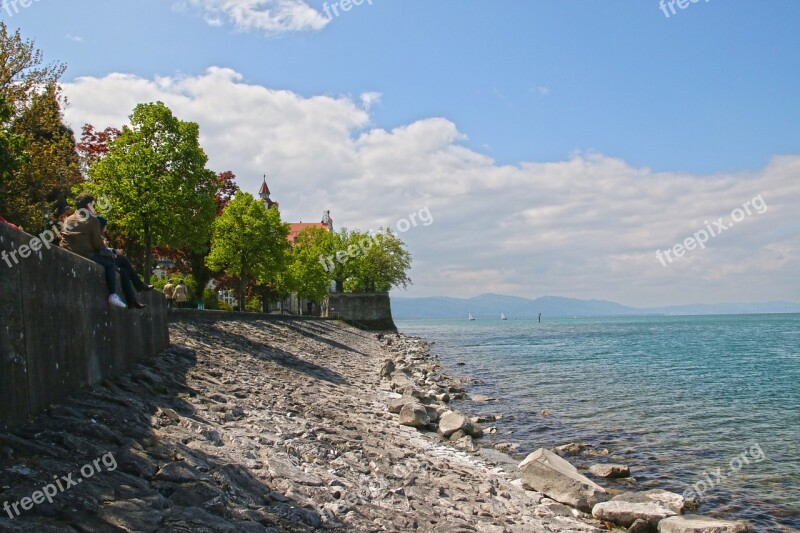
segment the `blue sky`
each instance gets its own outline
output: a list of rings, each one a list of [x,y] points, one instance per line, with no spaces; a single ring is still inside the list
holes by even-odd
[[[246,80],[306,95],[382,92],[384,105],[374,114],[375,123],[390,128],[424,116],[446,116],[470,137],[468,144],[502,162],[562,159],[575,150],[594,150],[654,169],[708,173],[723,170],[757,169],[777,153],[793,153],[800,143],[800,60],[797,31],[800,21],[800,4],[791,0],[764,2],[734,0],[701,2],[666,18],[655,1],[589,1],[427,2],[376,0],[344,12],[321,31],[298,32],[265,39],[262,32],[241,32],[228,25],[212,28],[199,16],[176,10],[169,1],[83,1],[70,3],[40,0],[7,21],[18,24],[52,56],[69,64],[67,78],[121,71],[147,76],[202,72],[208,66],[224,64],[243,74]],[[71,42],[66,35],[84,38],[82,43]]]
[[[700,228],[705,217],[724,214],[759,193],[768,198],[791,196],[772,164],[777,156],[796,156],[800,142],[800,4],[791,0],[761,2],[734,0],[701,1],[666,17],[655,0],[593,2],[585,0],[478,2],[372,0],[326,22],[322,2],[296,0],[76,1],[39,0],[4,21],[36,40],[49,58],[67,62],[67,92],[73,103],[66,117],[79,123],[129,115],[134,99],[156,94],[186,112],[180,117],[200,122],[212,162],[232,169],[250,189],[263,171],[277,174],[272,188],[293,217],[317,217],[322,208],[332,208],[341,221],[364,228],[391,221],[438,202],[442,231],[470,225],[451,212],[487,208],[480,227],[498,226],[499,235],[482,235],[488,241],[502,240],[502,219],[526,226],[526,207],[563,207],[577,197],[569,194],[548,199],[538,194],[514,208],[504,197],[510,190],[547,179],[620,179],[618,187],[644,187],[645,176],[691,183],[655,197],[634,217],[660,210],[676,216],[674,234],[649,235],[653,250],[671,245],[681,228]],[[620,257],[645,251],[642,242],[628,250],[596,251],[607,259],[595,269],[573,273],[609,280],[609,290],[575,289],[563,279],[516,283],[524,274],[517,265],[504,274],[491,269],[510,248],[531,246],[530,255],[512,260],[578,265],[580,258],[553,250],[554,256],[536,252],[543,243],[509,238],[499,250],[441,249],[430,232],[407,238],[420,264],[446,272],[460,271],[451,284],[430,280],[412,290],[411,295],[434,294],[437,287],[453,295],[480,293],[475,280],[494,275],[504,280],[486,288],[532,296],[551,292],[580,297],[605,297],[635,304],[691,303],[693,297],[675,295],[674,287],[687,273],[641,281],[648,286],[643,294],[612,283]],[[430,165],[431,177],[469,172],[443,194],[388,165],[380,171],[397,176],[379,181],[363,148],[385,140],[398,141],[408,127],[410,137],[427,132],[399,147],[404,160],[429,157],[428,140],[442,160]],[[255,89],[287,93],[299,107],[279,120],[274,113],[264,115],[265,130],[240,125],[235,111],[215,113],[208,92],[197,88],[211,84],[244,106]],[[706,301],[736,301],[740,279],[708,282],[697,263],[696,294]],[[330,154],[339,154],[364,136],[349,155],[323,157],[320,171],[299,164],[302,142],[342,145]],[[367,185],[377,180],[364,194],[388,198],[382,212],[363,207],[363,201],[328,189]],[[789,239],[781,254],[795,252],[797,230],[788,211],[778,224],[766,245]],[[330,137],[309,139],[306,132],[287,142],[281,120],[320,122],[308,131],[330,130]],[[768,282],[746,298],[761,301],[787,295],[781,281]],[[252,148],[232,153],[223,140],[233,130]],[[601,209],[583,230],[589,235],[604,223],[611,209]],[[310,195],[325,206],[297,209],[310,187],[327,191]],[[696,214],[682,214],[687,206],[707,205],[699,190],[720,202]],[[278,22],[264,15],[265,6],[286,9]],[[492,184],[511,179],[505,191],[480,183],[482,171]],[[209,67],[229,70],[235,77],[206,77]],[[508,178],[508,172],[525,170],[530,163],[533,174]],[[131,77],[125,84],[109,80],[114,72]],[[274,139],[267,149],[249,136]],[[528,227],[527,234],[543,232],[538,222]],[[738,196],[732,192],[749,183],[752,187]],[[474,258],[485,256],[485,263],[476,268]],[[787,294],[800,301],[800,289]],[[576,156],[587,166],[577,171]],[[111,92],[120,93],[115,109]],[[608,226],[609,237],[621,230]],[[181,83],[197,79],[191,89]]]

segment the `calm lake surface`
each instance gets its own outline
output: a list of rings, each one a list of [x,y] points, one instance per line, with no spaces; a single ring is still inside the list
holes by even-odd
[[[680,493],[696,489],[703,492],[699,513],[730,519],[741,518],[750,521],[758,531],[800,531],[800,314],[574,319],[515,320],[397,321],[401,332],[435,341],[434,349],[448,375],[476,377],[482,383],[468,387],[470,394],[485,394],[500,400],[484,404],[467,403],[457,408],[476,414],[501,414],[504,418],[495,424],[499,431],[490,441],[518,443],[521,457],[536,449],[581,441],[610,452],[607,456],[570,458],[579,468],[596,463],[618,462],[630,465],[636,484],[600,482],[615,488],[663,488]]]

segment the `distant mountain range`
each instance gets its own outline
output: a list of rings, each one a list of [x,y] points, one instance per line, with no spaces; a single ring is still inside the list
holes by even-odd
[[[800,304],[785,302],[758,303],[702,304],[653,308],[635,308],[604,300],[586,300],[549,296],[532,299],[492,294],[487,294],[467,299],[443,297],[410,298],[392,297],[392,311],[394,319],[442,319],[465,318],[471,313],[477,319],[485,318],[498,319],[503,312],[508,318],[527,318],[536,317],[540,311],[544,317],[587,317],[653,315],[695,315],[728,314],[795,313],[800,313]]]

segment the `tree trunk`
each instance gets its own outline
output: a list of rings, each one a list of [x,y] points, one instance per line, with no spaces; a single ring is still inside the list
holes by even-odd
[[[144,272],[144,277],[145,283],[149,284],[152,276],[153,265],[153,261],[151,241],[151,234],[148,226],[146,225],[144,229],[144,243],[145,249]]]
[[[196,301],[202,301],[204,298],[204,291],[211,277],[211,274],[209,270],[205,265],[205,259],[208,254],[197,254],[189,252],[189,257],[192,275],[196,282],[195,293],[194,297]]]
[[[239,284],[238,295],[239,311],[245,311],[245,293],[247,285],[247,280],[245,275],[242,275],[240,279]]]

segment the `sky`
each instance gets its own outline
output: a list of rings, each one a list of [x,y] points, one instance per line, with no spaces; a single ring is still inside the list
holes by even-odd
[[[490,292],[530,297],[549,295],[606,299],[637,306],[800,300],[800,32],[800,4],[795,0],[634,1],[542,0],[470,1],[364,0],[358,5],[328,0],[32,0],[26,5],[7,0],[0,9],[0,18],[44,50],[46,59],[65,62],[66,121],[78,132],[83,124],[121,127],[137,103],[164,101],[180,119],[198,122],[210,169],[235,172],[240,188],[256,194],[264,173],[286,221],[313,222],[329,209],[336,225],[369,230],[389,225],[399,233],[413,255],[412,286],[399,295],[467,297]]]

